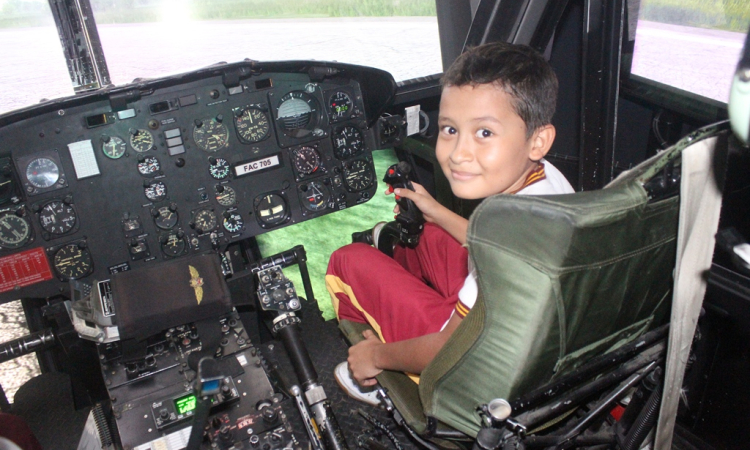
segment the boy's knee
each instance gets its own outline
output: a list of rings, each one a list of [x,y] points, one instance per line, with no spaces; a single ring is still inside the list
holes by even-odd
[[[359,263],[366,263],[372,256],[373,252],[380,252],[369,245],[362,243],[354,243],[342,247],[334,251],[331,255],[328,269],[329,273],[337,268],[344,267],[350,267]]]

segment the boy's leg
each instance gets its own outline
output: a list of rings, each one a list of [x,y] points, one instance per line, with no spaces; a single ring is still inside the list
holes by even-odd
[[[408,339],[439,331],[455,307],[456,298],[447,298],[427,285],[419,278],[410,273],[396,261],[371,246],[359,243],[345,246],[333,253],[329,262],[326,283],[338,318],[370,324],[385,342],[392,342]]]
[[[458,292],[463,285],[468,273],[468,250],[463,246],[441,227],[431,223],[426,223],[419,244],[413,249],[398,245],[394,251],[394,259],[414,275],[421,278],[431,286],[444,297],[452,298],[457,301]]]

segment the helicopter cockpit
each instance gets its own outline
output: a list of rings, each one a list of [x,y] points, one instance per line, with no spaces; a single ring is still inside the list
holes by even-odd
[[[529,405],[554,401],[560,389],[591,389],[581,378],[601,375],[605,357],[586,353],[586,363],[521,397],[502,402],[490,397],[464,411],[471,425],[451,428],[429,416],[421,430],[399,405],[397,383],[382,391],[385,408],[364,408],[338,390],[331,372],[360,328],[343,335],[333,320],[321,279],[330,252],[379,220],[392,218],[392,202],[381,199],[386,167],[403,167],[443,204],[466,218],[487,213],[488,203],[464,201],[453,196],[434,159],[441,72],[466,48],[495,40],[529,45],[545,55],[560,78],[556,143],[548,156],[581,194],[590,194],[647,162],[664,158],[645,185],[648,205],[667,199],[676,212],[680,180],[678,156],[683,147],[713,137],[728,153],[724,208],[712,235],[719,232],[706,299],[690,357],[672,445],[708,440],[716,448],[729,448],[748,419],[727,411],[735,402],[713,400],[729,383],[739,399],[750,398],[750,390],[730,384],[717,368],[744,370],[745,346],[729,357],[724,345],[743,341],[748,281],[742,250],[750,230],[745,213],[750,155],[724,122],[731,81],[747,31],[748,6],[723,5],[733,25],[690,35],[684,26],[659,20],[675,5],[633,0],[507,1],[381,1],[397,15],[428,14],[428,19],[373,20],[389,35],[383,48],[369,47],[371,29],[358,22],[327,20],[297,23],[283,14],[314,15],[295,2],[191,1],[189,6],[215,21],[205,37],[228,44],[194,57],[196,65],[151,72],[155,59],[140,68],[131,55],[151,50],[163,59],[179,59],[200,45],[203,25],[182,16],[188,5],[172,1],[41,0],[55,25],[75,94],[25,106],[29,100],[13,98],[0,117],[0,306],[18,303],[28,329],[0,345],[0,363],[34,354],[41,372],[22,386],[11,401],[1,389],[0,411],[23,417],[44,448],[317,450],[435,448],[641,448],[655,424],[655,406],[639,398],[645,385],[661,393],[668,317],[659,316],[617,351],[617,382],[579,395],[580,408],[557,417],[567,438],[541,435],[501,410],[511,407],[528,415]],[[678,86],[672,71],[686,60],[649,55],[645,46],[664,46],[669,38],[675,54],[687,45],[709,42],[721,64],[732,67],[724,84],[695,83],[696,74]],[[265,49],[271,40],[290,48],[303,47],[284,32],[295,27],[324,52],[307,57]],[[140,34],[135,24],[104,25],[116,15],[146,17],[158,9],[170,20]],[[376,53],[400,46],[407,48],[398,68],[366,63]],[[112,64],[104,57],[116,35],[130,59]],[[0,0],[5,11],[31,11],[36,1]],[[739,70],[732,96],[745,102],[747,74]],[[251,14],[280,16],[251,23],[229,20],[227,14]],[[253,42],[258,54],[235,54],[230,41]],[[355,50],[349,58],[332,51],[349,39]],[[629,401],[639,410],[624,415],[629,428],[616,426]],[[112,84],[116,70],[138,78]],[[429,40],[430,49],[408,44],[418,36]],[[641,346],[657,348],[640,364]],[[534,424],[555,408],[546,404]],[[671,278],[659,281],[671,295]],[[401,429],[386,425],[394,414]],[[371,14],[366,4],[353,14]],[[667,211],[659,204],[652,218]],[[601,438],[603,428],[616,430]]]

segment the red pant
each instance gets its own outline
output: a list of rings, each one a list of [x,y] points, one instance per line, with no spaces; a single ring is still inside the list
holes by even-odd
[[[326,283],[338,318],[370,324],[385,342],[399,341],[437,332],[450,317],[458,299],[458,293],[468,273],[467,269],[468,251],[439,226],[427,223],[419,244],[415,249],[398,246],[392,259],[375,248],[361,243],[350,244],[334,252],[330,258],[326,279]]]

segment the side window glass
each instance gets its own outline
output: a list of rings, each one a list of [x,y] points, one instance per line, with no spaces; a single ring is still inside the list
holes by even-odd
[[[722,102],[727,102],[731,82],[750,21],[750,3],[746,0],[641,0],[631,74],[635,75]]]

